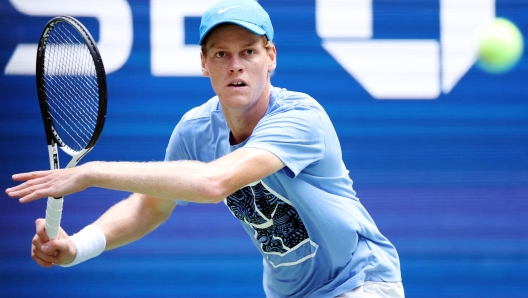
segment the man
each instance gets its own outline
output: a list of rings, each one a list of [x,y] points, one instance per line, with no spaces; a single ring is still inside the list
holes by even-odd
[[[188,202],[215,203],[223,201],[243,226],[263,257],[264,271],[264,289],[268,297],[363,297],[363,292],[380,297],[403,297],[398,256],[392,244],[379,232],[371,218],[355,196],[348,173],[343,163],[338,138],[328,116],[317,102],[305,94],[272,87],[269,74],[276,68],[276,49],[272,42],[274,33],[269,16],[258,3],[250,0],[223,0],[210,7],[203,15],[200,28],[201,62],[203,74],[209,76],[216,96],[185,114],[174,130],[167,148],[165,162],[158,163],[92,162],[70,169],[36,172],[13,175],[15,181],[27,181],[6,191],[10,197],[18,197],[23,204],[42,197],[68,195],[91,186],[135,192],[131,196],[111,208],[93,224],[70,238],[62,229],[57,240],[48,240],[42,219],[37,221],[37,235],[33,238],[32,257],[42,267],[75,265],[101,253],[137,240],[154,229],[169,217],[177,204],[184,205]]]

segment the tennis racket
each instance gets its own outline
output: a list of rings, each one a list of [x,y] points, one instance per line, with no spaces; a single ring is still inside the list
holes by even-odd
[[[66,168],[74,167],[95,145],[102,131],[106,117],[107,95],[106,76],[102,60],[94,40],[86,28],[75,18],[67,16],[60,16],[52,19],[46,24],[39,41],[37,53],[36,74],[38,97],[45,129],[50,165],[50,169],[59,169],[59,161],[58,146],[71,157],[71,161],[67,164]],[[48,197],[45,221],[45,228],[49,239],[56,239],[60,225],[62,213],[63,197],[54,198]]]

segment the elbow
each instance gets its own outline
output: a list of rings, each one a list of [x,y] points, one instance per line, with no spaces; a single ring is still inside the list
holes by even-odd
[[[171,215],[176,205],[175,201],[169,201],[155,198],[140,194],[136,194],[139,198],[140,202],[141,217],[146,219],[155,227],[156,227],[166,222]]]
[[[209,186],[203,192],[202,199],[203,197],[203,203],[207,203],[216,204],[221,202],[230,194],[226,194],[226,192],[222,190],[222,186],[217,184],[209,184]]]
[[[230,195],[234,192],[229,184],[229,180],[226,175],[219,175],[212,177],[208,177],[207,182],[203,184],[205,186],[202,192],[203,203],[207,203],[216,204],[222,202],[226,197]]]
[[[168,209],[161,211],[160,211],[155,214],[155,218],[157,218],[158,224],[159,225],[160,225],[166,222],[170,217],[172,213],[173,207],[172,209]]]

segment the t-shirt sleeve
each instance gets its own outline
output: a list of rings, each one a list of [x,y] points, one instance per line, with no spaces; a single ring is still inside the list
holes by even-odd
[[[182,130],[183,122],[179,122],[175,128],[170,138],[166,151],[164,160],[166,161],[189,160],[190,158],[188,151],[187,151],[184,143],[185,137],[183,137],[183,128]]]
[[[286,166],[285,170],[288,176],[293,178],[310,165],[316,163],[323,158],[325,151],[325,144],[324,131],[322,121],[318,113],[309,107],[297,106],[296,107],[269,115],[263,118],[255,128],[252,135],[244,147],[264,149],[274,154],[281,159]]]

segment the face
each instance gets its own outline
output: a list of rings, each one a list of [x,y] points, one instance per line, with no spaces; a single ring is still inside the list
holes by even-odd
[[[210,76],[212,86],[215,92],[219,97],[223,107],[232,110],[250,110],[259,106],[259,103],[268,103],[270,88],[270,73],[276,68],[276,50],[272,44],[269,48],[265,47],[266,41],[265,37],[259,36],[239,26],[232,24],[228,24],[219,27],[210,32],[205,43],[206,52],[201,54],[203,76]]]

